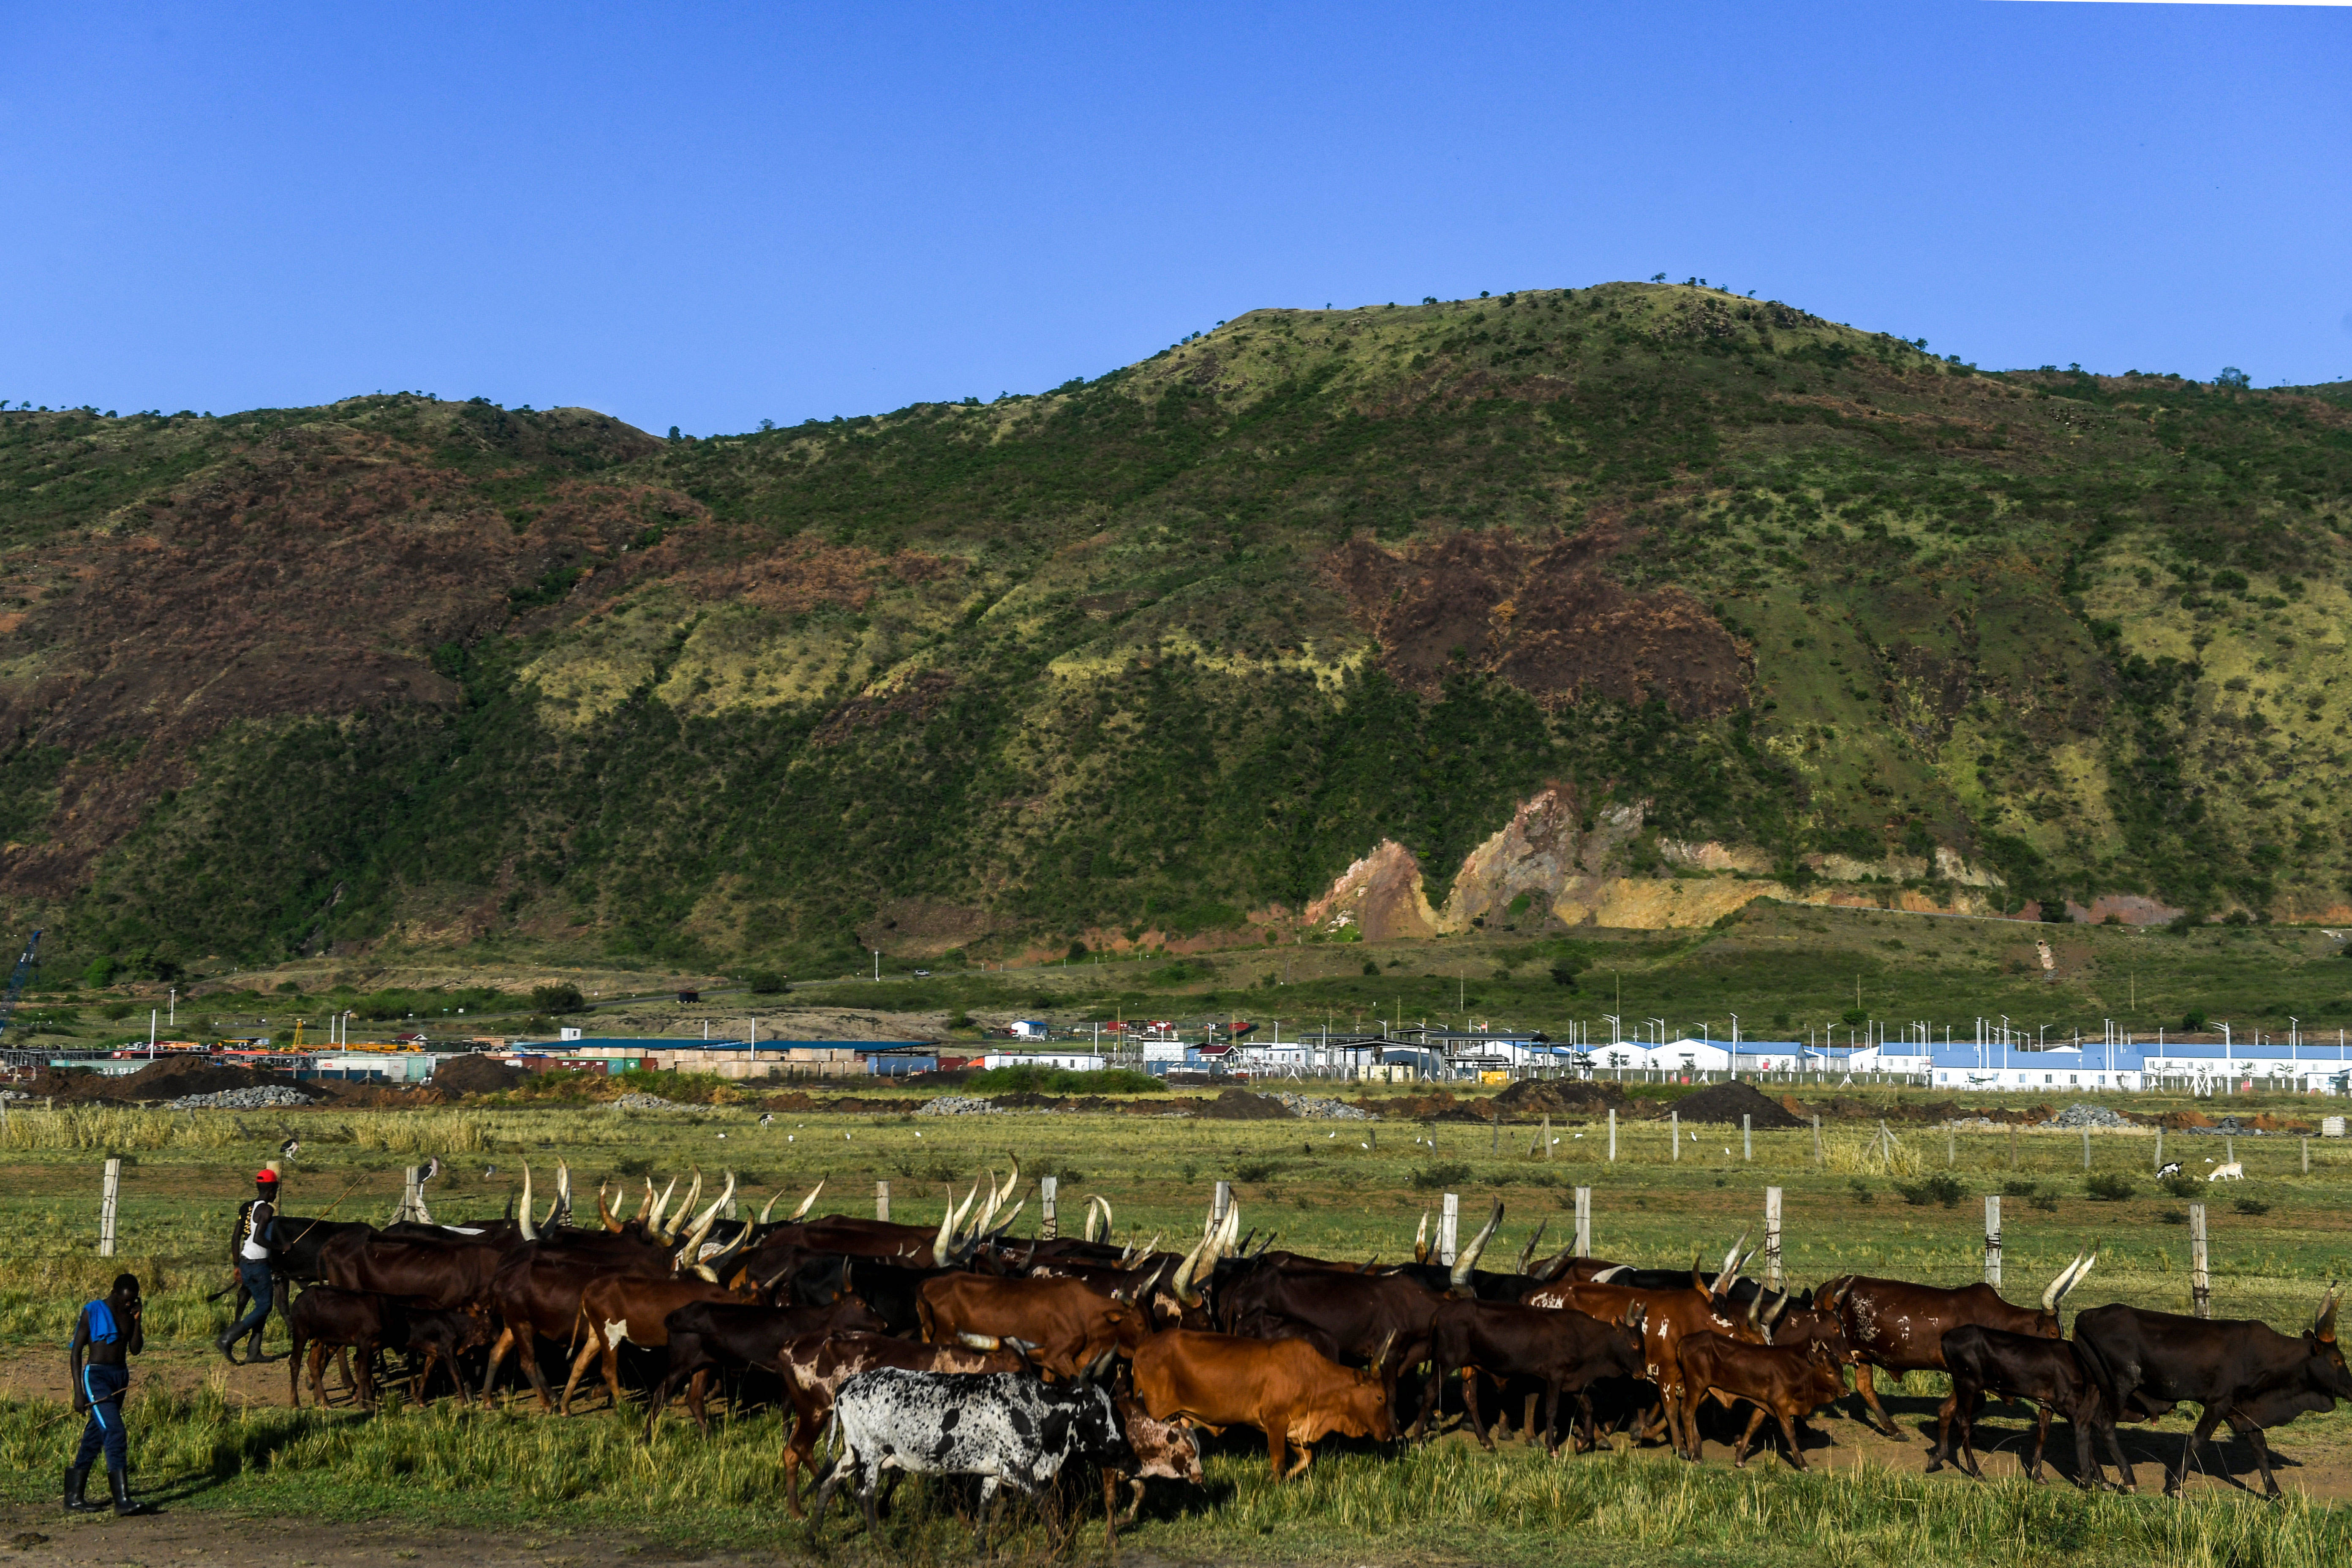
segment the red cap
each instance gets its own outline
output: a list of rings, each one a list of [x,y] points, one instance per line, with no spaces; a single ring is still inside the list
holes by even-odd
[[[279,1179],[278,1173],[266,1168],[257,1173],[255,1179],[256,1183],[266,1184],[276,1184]]]

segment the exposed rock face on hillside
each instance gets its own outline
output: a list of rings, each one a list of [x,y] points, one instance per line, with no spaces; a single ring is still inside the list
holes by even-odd
[[[1307,907],[1305,919],[1309,929],[1333,935],[1352,931],[1366,941],[1431,937],[1440,930],[1439,918],[1427,901],[1420,863],[1406,848],[1391,840],[1384,840],[1367,856],[1349,866],[1325,894]]]

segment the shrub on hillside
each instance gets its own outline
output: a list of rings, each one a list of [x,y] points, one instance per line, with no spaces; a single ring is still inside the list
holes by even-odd
[[[1919,1207],[1937,1203],[1948,1208],[1956,1206],[1965,1193],[1965,1187],[1958,1178],[1948,1173],[1937,1173],[1913,1183],[1895,1183],[1895,1187],[1907,1205]]]
[[[2116,1202],[2130,1199],[2136,1194],[2136,1185],[2129,1178],[2118,1173],[2096,1173],[2085,1177],[2084,1183],[2086,1193],[2094,1201]]]
[[[534,1011],[551,1016],[575,1013],[584,1008],[585,998],[578,987],[569,982],[534,987],[530,994]]]

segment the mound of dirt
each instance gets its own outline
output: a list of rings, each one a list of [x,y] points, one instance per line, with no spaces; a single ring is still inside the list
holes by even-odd
[[[1359,1108],[1390,1120],[1484,1123],[1493,1120],[1492,1100],[1460,1101],[1448,1090],[1433,1089],[1423,1094],[1400,1096],[1382,1100],[1361,1099],[1353,1103]]]
[[[1709,1086],[1672,1103],[1672,1108],[1685,1122],[1738,1124],[1743,1115],[1750,1118],[1750,1126],[1756,1131],[1790,1130],[1811,1127],[1810,1121],[1790,1113],[1780,1102],[1761,1093],[1750,1084],[1734,1080]]]
[[[1291,1119],[1294,1113],[1277,1100],[1238,1088],[1228,1088],[1214,1100],[1200,1105],[1195,1114],[1203,1119],[1246,1121]]]
[[[353,1082],[324,1081],[296,1086],[325,1091],[326,1099],[320,1102],[340,1109],[415,1109],[450,1103],[455,1097],[428,1086]]]
[[[161,1058],[128,1076],[102,1076],[94,1072],[49,1073],[31,1088],[31,1093],[52,1096],[63,1102],[130,1104],[267,1086],[290,1088],[314,1100],[327,1098],[327,1091],[311,1084],[298,1083],[288,1075],[222,1064],[205,1055],[186,1054]]]
[[[1509,1121],[1533,1121],[1546,1116],[1577,1119],[1604,1115],[1611,1109],[1622,1109],[1627,1102],[1623,1095],[1604,1083],[1570,1080],[1522,1080],[1505,1089],[1492,1102],[1497,1112]]]
[[[457,1095],[485,1094],[509,1090],[530,1081],[532,1076],[527,1069],[476,1054],[453,1058],[438,1064],[432,1079],[433,1086],[446,1093]]]

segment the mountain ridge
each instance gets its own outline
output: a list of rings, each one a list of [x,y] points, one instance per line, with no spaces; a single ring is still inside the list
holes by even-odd
[[[669,963],[828,963],[866,943],[975,955],[1055,944],[1342,936],[1311,916],[1385,842],[1413,862],[1381,873],[1395,908],[1438,925],[1499,914],[1681,924],[1751,896],[2161,918],[2349,919],[2344,815],[2310,773],[2341,765],[2352,686],[2341,681],[2352,510],[2352,395],[2054,371],[1987,373],[1785,306],[1691,286],[1618,284],[1352,311],[1253,311],[1109,375],[1025,396],[667,442],[588,410],[527,411],[397,395],[223,417],[0,412],[0,901],[58,930],[66,951],[167,968],[341,949],[586,951]],[[1547,791],[1581,842],[1610,812],[1634,825],[1593,862],[1522,855],[1497,884],[1494,846]]]

